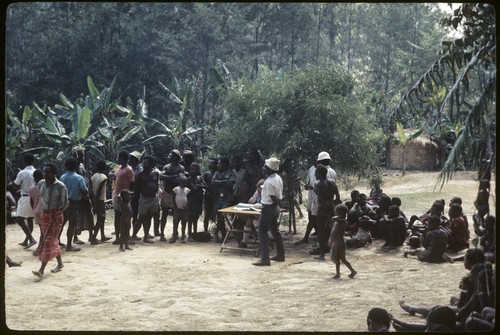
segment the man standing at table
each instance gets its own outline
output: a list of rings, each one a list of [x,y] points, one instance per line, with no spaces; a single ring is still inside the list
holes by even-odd
[[[266,178],[263,185],[261,195],[262,208],[258,226],[259,228],[259,235],[261,256],[260,260],[251,264],[258,266],[270,266],[269,249],[269,242],[268,231],[270,231],[275,240],[277,255],[271,258],[271,260],[282,262],[285,261],[283,241],[278,227],[279,205],[281,203],[283,190],[283,183],[281,178],[278,174],[280,161],[275,158],[270,158],[266,160],[262,170]]]

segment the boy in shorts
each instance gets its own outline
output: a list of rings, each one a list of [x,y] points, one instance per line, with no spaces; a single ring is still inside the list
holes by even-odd
[[[330,238],[330,243],[332,244],[331,251],[331,258],[334,263],[335,261],[336,269],[336,275],[332,278],[336,279],[340,278],[340,264],[341,262],[347,266],[351,272],[348,276],[352,279],[357,273],[353,268],[346,258],[345,251],[346,253],[346,247],[344,239],[344,236],[346,224],[346,220],[348,209],[344,204],[338,204],[334,209],[335,216],[333,218],[334,222],[333,227],[331,231]]]

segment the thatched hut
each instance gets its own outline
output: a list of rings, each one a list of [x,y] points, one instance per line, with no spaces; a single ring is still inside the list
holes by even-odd
[[[397,133],[394,133],[395,137],[388,141],[387,148],[387,167],[391,169],[421,170],[435,170],[439,162],[439,145],[435,141],[431,139],[429,135],[423,133],[415,139],[406,142],[404,146],[397,140]],[[415,132],[413,129],[405,129],[404,133],[407,139],[410,135]],[[403,161],[403,154],[404,156],[404,164]]]

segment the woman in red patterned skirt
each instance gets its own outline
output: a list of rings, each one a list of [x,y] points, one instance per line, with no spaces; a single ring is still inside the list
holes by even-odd
[[[44,179],[39,182],[39,186],[43,211],[40,216],[40,225],[43,237],[38,250],[38,257],[41,262],[41,268],[37,271],[31,271],[34,275],[41,279],[43,276],[45,268],[48,262],[54,258],[57,258],[57,266],[50,272],[55,273],[60,271],[64,266],[61,256],[59,244],[59,237],[64,221],[64,211],[69,204],[66,186],[56,178],[57,170],[57,166],[52,163],[46,163],[43,169]]]

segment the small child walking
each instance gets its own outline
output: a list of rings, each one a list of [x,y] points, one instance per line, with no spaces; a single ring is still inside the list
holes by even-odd
[[[332,278],[336,279],[340,278],[340,264],[341,262],[348,267],[351,272],[348,276],[352,279],[357,273],[353,268],[346,258],[346,247],[344,239],[344,235],[346,226],[346,221],[348,209],[346,205],[342,204],[338,204],[334,209],[335,216],[333,218],[334,222],[330,237],[330,243],[332,244],[331,251],[331,258],[334,263],[335,261],[336,269],[336,275]]]
[[[186,243],[186,226],[188,219],[188,200],[187,196],[190,192],[190,189],[187,187],[188,181],[187,177],[185,175],[181,175],[179,179],[179,185],[173,189],[174,195],[173,228],[173,233],[172,237],[168,242],[173,243],[177,241],[178,235],[178,230],[179,222],[181,222],[181,232],[182,234],[181,239],[181,243]]]
[[[122,251],[129,250],[133,250],[129,246],[129,240],[130,234],[131,222],[133,215],[131,204],[131,190],[125,189],[120,192],[120,208],[121,212],[120,221],[120,245],[119,250]]]

